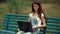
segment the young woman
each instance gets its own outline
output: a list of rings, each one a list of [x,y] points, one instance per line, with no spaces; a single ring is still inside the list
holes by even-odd
[[[33,34],[39,34],[40,33],[40,29],[41,27],[45,27],[46,26],[45,17],[43,16],[45,16],[41,7],[40,3],[39,3],[36,2],[32,4],[32,12],[28,15],[30,16],[29,21],[31,21],[33,27],[32,27],[34,31]]]
[[[39,34],[40,32],[40,28],[47,26],[46,25],[44,14],[42,9],[40,3],[35,2],[35,3],[32,4],[32,11],[29,15],[29,17],[30,17],[28,21],[30,22],[31,21],[33,32],[33,33],[30,32],[26,33],[27,34]],[[23,31],[21,31],[16,34],[25,34]]]

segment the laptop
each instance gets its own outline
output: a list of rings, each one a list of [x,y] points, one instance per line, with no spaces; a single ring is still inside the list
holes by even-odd
[[[21,30],[19,31],[29,32],[33,32],[33,31],[32,27],[31,22],[21,21],[17,21],[19,29]]]

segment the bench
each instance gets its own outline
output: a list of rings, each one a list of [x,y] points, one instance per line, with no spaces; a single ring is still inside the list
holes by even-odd
[[[29,16],[24,14],[6,14],[4,18],[4,21],[2,30],[0,30],[0,33],[3,34],[16,34],[17,31],[18,33],[18,28],[17,21],[20,20],[28,20]],[[53,34],[60,34],[60,24],[59,26],[60,22],[60,18],[52,18],[46,17],[46,22],[47,24],[45,28],[41,28],[41,34],[50,34],[48,33]]]
[[[60,18],[49,17],[51,18],[46,18],[47,25],[46,26],[46,33],[49,34],[60,34]]]

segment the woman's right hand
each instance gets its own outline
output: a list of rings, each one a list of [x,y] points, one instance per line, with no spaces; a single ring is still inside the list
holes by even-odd
[[[35,27],[32,27],[33,30],[37,29],[36,25]]]

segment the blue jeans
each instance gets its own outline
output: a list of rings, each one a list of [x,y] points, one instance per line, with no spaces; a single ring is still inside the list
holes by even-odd
[[[20,31],[20,34],[39,34],[40,32],[40,30],[36,30],[38,31],[34,31],[33,33],[29,32],[26,33],[22,31]]]

